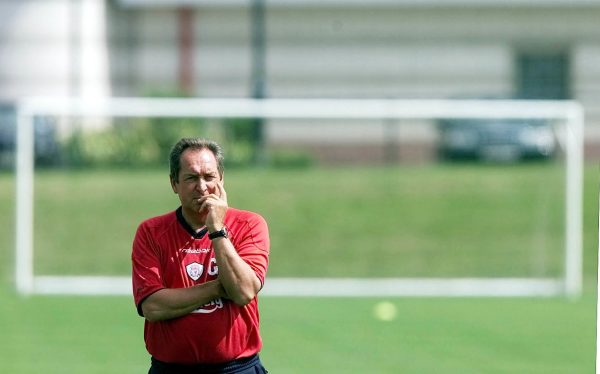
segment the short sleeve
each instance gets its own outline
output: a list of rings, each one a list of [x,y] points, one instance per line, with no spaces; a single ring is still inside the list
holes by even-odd
[[[134,239],[132,253],[132,276],[133,296],[139,315],[143,316],[141,309],[141,303],[149,296],[153,293],[161,289],[165,288],[160,271],[160,262],[159,257],[150,239],[149,231],[142,223],[138,228]]]
[[[267,224],[263,217],[254,213],[247,221],[241,232],[233,233],[236,250],[242,259],[254,270],[262,285],[264,285],[269,260],[270,244],[269,233]]]

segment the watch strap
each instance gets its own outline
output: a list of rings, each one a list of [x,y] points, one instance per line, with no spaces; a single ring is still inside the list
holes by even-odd
[[[217,238],[222,237],[228,238],[228,233],[226,228],[224,226],[222,229],[208,234],[209,239],[212,240]]]

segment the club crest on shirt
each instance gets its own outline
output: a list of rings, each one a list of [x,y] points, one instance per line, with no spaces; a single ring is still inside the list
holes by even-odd
[[[198,262],[193,262],[187,265],[186,266],[186,270],[189,277],[195,281],[199,279],[203,272],[204,266],[201,264],[196,263]]]

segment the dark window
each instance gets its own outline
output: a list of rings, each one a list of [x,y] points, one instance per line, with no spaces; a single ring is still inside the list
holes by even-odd
[[[526,99],[553,99],[558,100],[570,98],[569,75],[569,61],[567,53],[545,53],[541,54],[527,53],[523,53],[518,56],[518,62],[517,93],[518,97]]]

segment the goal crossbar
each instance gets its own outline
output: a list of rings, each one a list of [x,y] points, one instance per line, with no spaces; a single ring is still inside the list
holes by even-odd
[[[468,278],[430,279],[426,278],[408,279],[403,278],[381,279],[327,279],[278,278],[270,279],[265,287],[265,294],[282,296],[343,295],[366,296],[364,290],[374,282],[389,296],[541,296],[564,295],[575,297],[581,293],[582,275],[582,200],[584,115],[582,106],[575,101],[473,100],[324,99],[215,99],[147,98],[27,98],[17,104],[17,140],[16,281],[17,291],[22,294],[121,294],[130,292],[130,278],[86,276],[35,276],[33,269],[33,232],[34,120],[35,116],[156,117],[249,118],[280,119],[391,119],[396,120],[472,118],[483,119],[540,119],[561,120],[565,122],[564,148],[566,160],[566,175],[565,260],[564,277],[560,279],[530,278]]]

